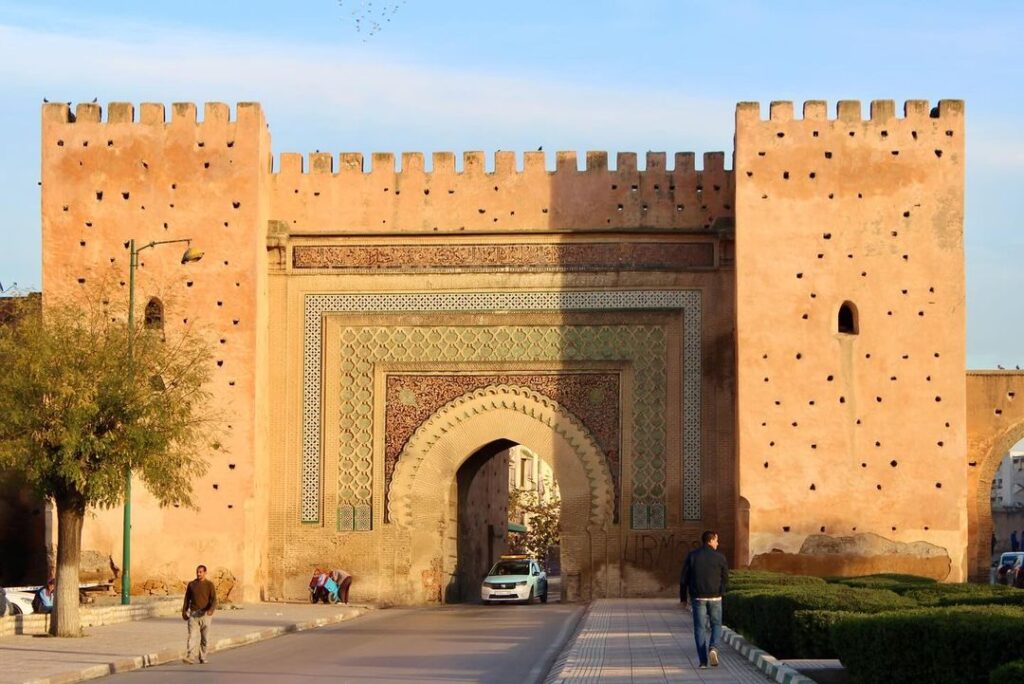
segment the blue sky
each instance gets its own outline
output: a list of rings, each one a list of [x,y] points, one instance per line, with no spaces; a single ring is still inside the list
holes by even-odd
[[[695,151],[732,151],[734,102],[821,99],[870,99],[959,98],[967,101],[967,184],[968,366],[976,368],[1024,365],[1024,302],[1020,264],[1024,225],[1018,205],[1024,186],[1024,3],[964,2],[703,2],[647,0],[468,2],[309,0],[287,3],[179,0],[173,3],[0,1],[0,202],[5,212],[0,228],[0,283],[32,287],[40,284],[39,209],[39,107],[43,97],[57,101],[261,101],[270,123],[275,151],[347,151],[522,150]],[[370,22],[376,18],[382,27],[371,35]],[[379,21],[383,9],[391,22]]]

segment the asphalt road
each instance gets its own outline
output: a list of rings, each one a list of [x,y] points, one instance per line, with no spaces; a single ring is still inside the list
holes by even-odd
[[[526,683],[542,681],[577,622],[583,606],[551,603],[547,604],[486,606],[469,604],[429,608],[398,608],[383,610],[334,626],[284,636],[261,643],[212,654],[206,665],[172,664],[114,676],[112,682],[150,684],[178,682],[417,682],[449,682]],[[216,620],[210,630],[216,639]]]

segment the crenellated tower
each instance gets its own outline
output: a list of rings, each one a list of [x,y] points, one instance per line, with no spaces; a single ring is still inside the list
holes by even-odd
[[[258,424],[265,423],[266,323],[266,185],[270,170],[270,139],[263,113],[256,103],[239,103],[233,119],[227,104],[206,103],[200,122],[194,103],[175,103],[168,121],[163,104],[110,103],[105,120],[101,106],[87,102],[72,110],[65,104],[44,104],[42,115],[42,198],[43,286],[46,299],[72,294],[98,280],[123,292],[123,312],[128,310],[128,242],[188,239],[206,255],[200,262],[183,266],[178,262],[183,245],[159,246],[141,253],[136,280],[136,315],[140,321],[148,302],[159,301],[166,331],[194,326],[212,342],[216,361],[211,388],[215,404],[229,415],[223,451],[211,452],[208,476],[194,485],[201,510],[159,509],[141,486],[135,488],[133,522],[134,583],[148,580],[173,587],[196,562],[230,569],[250,599],[258,596],[268,517],[266,498],[259,493],[267,486],[265,436]],[[86,549],[103,549],[120,566],[121,511],[100,511],[87,527]],[[190,529],[196,531],[193,544],[172,561],[167,552],[168,544],[181,546]]]
[[[898,117],[892,100],[872,101],[869,118],[863,118],[859,101],[840,101],[831,119],[823,102],[805,102],[802,118],[795,118],[791,102],[773,102],[765,120],[757,103],[741,103],[736,110],[737,331],[740,494],[750,506],[750,554],[755,565],[822,574],[886,569],[944,576],[942,565],[950,566],[949,580],[965,577],[965,340],[963,226],[964,150],[963,102],[944,100],[932,109],[927,101],[909,100]]]

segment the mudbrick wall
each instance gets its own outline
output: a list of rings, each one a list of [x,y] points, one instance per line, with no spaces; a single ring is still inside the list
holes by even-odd
[[[753,565],[825,574],[884,569],[908,571],[957,581],[966,574],[966,428],[963,240],[964,125],[962,101],[942,101],[933,109],[926,101],[908,101],[899,117],[891,101],[874,101],[867,119],[857,101],[842,101],[831,119],[823,102],[806,102],[802,118],[794,118],[792,102],[773,102],[766,120],[756,103],[740,103],[736,113],[737,301],[740,491],[750,506],[750,552]]]
[[[226,104],[207,103],[200,123],[193,103],[174,104],[168,121],[162,104],[143,104],[137,113],[131,104],[111,103],[105,121],[99,104],[79,104],[73,112],[64,104],[44,104],[42,115],[42,212],[44,300],[70,296],[98,282],[122,292],[125,316],[128,308],[128,239],[140,246],[151,241],[192,238],[192,245],[206,253],[202,261],[184,266],[179,263],[185,244],[159,245],[141,252],[136,283],[137,320],[141,320],[147,303],[156,298],[163,304],[165,329],[170,335],[190,325],[211,340],[216,360],[212,382],[213,403],[227,413],[225,449],[208,454],[211,469],[195,486],[201,510],[160,509],[142,485],[134,487],[132,584],[139,590],[146,581],[157,579],[171,583],[191,577],[196,563],[229,567],[254,598],[264,552],[267,509],[260,490],[265,487],[265,450],[257,419],[263,389],[260,341],[265,332],[265,207],[263,188],[269,163],[269,135],[259,106],[240,104],[233,120]],[[121,511],[97,511],[86,523],[82,548],[113,556],[121,564]]]
[[[414,484],[403,474],[403,511],[438,528],[438,540],[404,531],[389,519],[385,378],[394,372],[529,376],[588,372],[618,376],[621,432],[608,478],[615,514],[578,520],[563,549],[575,595],[647,595],[672,591],[680,559],[705,527],[717,527],[735,563],[824,574],[902,569],[956,581],[967,575],[967,459],[962,250],[963,103],[909,101],[900,117],[891,101],[878,101],[866,120],[857,102],[840,102],[833,119],[822,102],[808,102],[797,119],[789,102],[773,103],[766,121],[755,103],[737,107],[734,171],[721,153],[705,154],[699,170],[693,154],[647,153],[642,170],[635,154],[586,153],[558,152],[551,171],[545,153],[481,152],[421,154],[282,154],[275,167],[260,106],[207,104],[200,122],[193,104],[174,104],[168,121],[163,105],[110,104],[105,121],[99,105],[44,105],[42,146],[44,286],[47,297],[71,294],[105,278],[126,293],[128,254],[123,243],[188,238],[207,255],[198,264],[179,265],[180,244],[143,251],[137,281],[138,315],[152,297],[161,300],[167,330],[197,325],[217,349],[212,391],[230,418],[226,451],[210,454],[211,472],[196,485],[200,511],[160,510],[140,486],[135,498],[135,582],[187,579],[196,562],[231,569],[244,597],[300,595],[312,565],[347,567],[357,575],[352,598],[405,602],[436,594],[451,561],[449,479],[482,440],[503,438],[501,419],[474,421],[455,442],[466,448],[424,468],[440,478],[430,494],[447,502],[436,512],[418,509]],[[84,548],[120,558],[120,512],[99,512],[87,522]],[[595,303],[571,312],[546,293],[586,293]],[[585,513],[594,483],[561,492]],[[577,472],[572,450],[562,449],[563,470]],[[481,345],[481,330],[508,342]]]

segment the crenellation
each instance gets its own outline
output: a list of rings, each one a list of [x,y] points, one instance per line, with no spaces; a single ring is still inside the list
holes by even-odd
[[[930,117],[930,104],[928,100],[907,100],[904,105],[904,119],[925,119]]]
[[[857,100],[841,100],[836,103],[836,117],[830,121],[838,121],[847,123],[884,122],[897,118],[895,104],[891,99],[871,100],[869,119],[863,119],[861,102]],[[904,104],[903,119],[912,120],[931,118],[944,118],[963,116],[963,100],[941,100],[936,108],[931,108],[928,100],[907,100]],[[742,102],[736,105],[736,119],[738,126],[762,122],[759,102]],[[769,117],[767,121],[778,124],[785,124],[796,120],[793,115],[793,104],[788,101],[772,101],[769,107]],[[803,103],[802,119],[806,121],[828,121],[828,106],[825,100],[808,100]]]
[[[302,154],[296,153],[282,153],[280,157],[278,174],[283,177],[301,176],[304,171],[303,167],[304,159]],[[344,168],[344,159],[341,167]]]
[[[340,153],[339,161],[340,160],[339,172],[344,175],[360,174],[364,173],[364,159],[362,153],[352,152]]]
[[[656,152],[648,151],[646,155],[646,163],[645,170],[648,172],[665,172],[666,168],[667,156],[665,152]]]
[[[578,172],[578,166],[577,153],[574,151],[558,151],[556,154],[556,171],[560,173],[574,173]]]
[[[636,153],[628,152],[618,152],[616,159],[616,171],[621,174],[635,174],[638,172],[637,161],[637,157]]]
[[[170,124],[173,126],[192,125],[197,125],[197,109],[195,104],[190,102],[177,102],[172,104],[172,116]]]
[[[895,102],[890,99],[884,99],[882,100],[873,100],[870,105],[870,121],[877,123],[886,123],[895,117]]]
[[[837,102],[836,111],[837,120],[850,123],[860,123],[862,120],[862,109],[860,100],[841,100]]]
[[[586,167],[588,172],[601,173],[607,172],[609,168],[608,163],[608,153],[604,151],[588,151],[586,154]]]
[[[725,157],[724,152],[707,152],[703,154],[703,167],[702,172],[706,174],[714,174],[719,175],[725,173]]]
[[[158,124],[163,125],[166,121],[165,107],[163,103],[157,103],[145,102],[140,105],[140,115],[139,120],[141,124],[150,125]]]
[[[403,174],[410,174],[421,175],[425,173],[424,162],[424,155],[419,152],[403,152],[401,155],[401,166]]]
[[[102,116],[102,108],[99,104],[93,103],[77,103],[75,111],[75,120],[79,123],[100,123]]]
[[[333,174],[333,154],[320,152],[310,153],[310,172],[317,174]]]
[[[486,171],[486,160],[484,152],[480,151],[467,151],[463,153],[463,160],[462,173],[468,176],[482,176]]]
[[[793,103],[790,101],[771,101],[769,109],[769,120],[776,122],[787,122],[793,120]]]
[[[677,152],[674,157],[675,160],[673,172],[678,176],[680,175],[691,174],[695,172],[695,153],[691,152]]]
[[[528,174],[541,175],[547,173],[546,166],[546,154],[542,151],[529,151],[524,153],[523,162],[523,173]]]
[[[827,101],[822,100],[808,100],[803,103],[803,110],[802,119],[810,121],[823,121],[828,119]]]
[[[230,108],[227,104],[218,102],[208,102],[204,104],[203,125],[211,124],[215,123],[226,124],[230,122]]]
[[[114,124],[117,123],[123,123],[130,124],[134,122],[134,104],[125,102],[112,102],[108,104],[108,123]]]
[[[42,110],[42,116],[43,122],[51,122],[61,124],[73,122],[74,116],[70,110],[69,106],[65,103],[44,103]]]
[[[451,152],[443,151],[445,152],[432,152],[432,173],[435,175],[453,175],[455,172],[455,155]]]
[[[371,154],[371,162],[370,175],[393,175],[396,173],[395,162],[395,157],[393,153],[383,152],[375,152]]]

